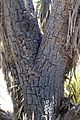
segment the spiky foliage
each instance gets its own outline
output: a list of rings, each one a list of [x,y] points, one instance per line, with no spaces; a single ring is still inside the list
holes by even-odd
[[[76,80],[74,76],[72,76],[72,80],[70,82],[67,78],[67,81],[65,83],[65,96],[69,97],[68,96],[70,97],[72,102],[75,103],[80,103],[80,73],[79,75],[80,70],[78,71],[77,69],[76,74]]]
[[[65,85],[67,91],[65,92],[67,96],[69,95],[72,101],[76,103],[76,102],[80,102],[80,97],[79,99],[80,93],[79,81],[80,77],[79,79],[79,74],[75,75],[76,65],[79,59],[80,49],[79,45],[80,47],[80,0],[77,0],[74,5],[75,6],[71,6],[71,10],[69,10],[69,15],[68,28],[68,32],[66,46],[67,51],[68,49],[68,54],[71,59],[73,60],[72,67],[73,67],[68,76],[69,77]],[[74,75],[74,79],[73,77]],[[77,75],[77,79],[76,78]]]
[[[72,59],[72,56],[76,55],[74,54],[79,54],[80,48],[79,49],[80,41],[80,0],[76,0],[75,6],[72,6],[70,11],[69,9],[69,14],[68,29],[67,41],[66,46],[67,50],[69,50],[69,55]],[[78,59],[76,58],[75,56],[74,61]]]

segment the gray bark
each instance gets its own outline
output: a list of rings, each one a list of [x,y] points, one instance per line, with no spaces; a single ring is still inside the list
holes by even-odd
[[[6,60],[10,61],[10,65],[13,60],[13,64],[15,64],[19,81],[22,88],[24,100],[24,107],[26,115],[26,119],[29,120],[55,120],[56,117],[59,111],[60,104],[61,100],[64,96],[64,80],[65,74],[67,74],[71,68],[72,62],[72,61],[68,55],[66,49],[65,44],[66,44],[68,25],[68,13],[70,6],[70,1],[64,0],[54,0],[52,10],[46,27],[46,31],[44,37],[41,42],[41,45],[40,42],[40,32],[37,23],[36,19],[32,14],[31,16],[30,11],[27,7],[27,1],[25,5],[23,0],[15,1],[17,0],[2,0],[3,5],[2,24],[2,36],[3,44],[4,48],[9,48],[10,52],[11,56],[12,54],[11,60],[9,60],[9,56],[8,49],[4,49],[7,51],[5,51],[6,55],[5,56]]]
[[[45,117],[47,117],[47,119],[55,120],[56,117],[59,111],[58,112],[60,105],[61,99],[63,99],[64,93],[64,78],[66,73],[68,73],[71,67],[72,63],[71,63],[72,61],[67,54],[66,47],[65,47],[67,35],[67,30],[68,26],[67,25],[68,19],[69,1],[55,1],[53,5],[53,9],[51,14],[47,25],[45,34],[40,47],[38,56],[37,57],[36,63],[33,69],[34,69],[35,73],[37,73],[36,78],[37,79],[32,79],[32,77],[31,76],[31,81],[33,81],[27,88],[27,100],[29,105],[29,109],[33,108],[31,111],[38,111],[35,113],[36,119],[41,120],[42,117],[45,120]],[[30,101],[28,100],[32,97],[32,101]],[[32,90],[30,92],[30,88]],[[33,90],[33,96],[32,93],[32,92]],[[35,78],[34,75],[33,77]],[[35,109],[37,108],[37,110]],[[31,93],[31,96],[30,94]],[[36,105],[36,108],[35,107]]]
[[[2,2],[2,24],[1,22],[2,26],[1,25],[2,38],[1,36],[3,46],[2,53],[2,63],[3,71],[5,74],[5,78],[8,83],[8,88],[14,86],[14,87],[13,89],[11,89],[13,101],[14,106],[15,118],[17,120],[18,120],[18,116],[16,116],[21,106],[19,103],[21,100],[22,102],[22,96],[20,99],[21,93],[18,92],[20,91],[16,92],[18,89],[19,88],[19,90],[21,85],[25,96],[25,82],[24,84],[23,80],[26,79],[28,68],[27,66],[29,65],[30,67],[34,65],[35,59],[38,52],[38,50],[40,43],[40,32],[38,26],[37,20],[36,20],[35,16],[34,16],[30,13],[31,11],[29,8],[28,3],[24,4],[24,2],[22,1],[15,1],[5,0],[0,2]],[[21,119],[22,120],[21,116],[20,115],[19,120]],[[18,68],[20,67],[18,66],[24,66],[22,67]],[[26,75],[25,78],[23,78],[24,76],[25,75]],[[15,87],[16,85],[18,85],[18,87]],[[23,72],[24,75],[22,75]]]

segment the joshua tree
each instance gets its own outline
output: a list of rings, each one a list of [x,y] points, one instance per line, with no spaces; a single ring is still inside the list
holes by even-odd
[[[80,40],[79,42],[80,36],[80,0],[46,0],[46,6],[44,6],[44,1],[42,0],[42,5],[43,3],[44,9],[40,12],[43,12],[43,14],[40,18],[41,22],[45,19],[47,11],[48,12],[49,11],[45,26],[43,32],[45,33],[42,35],[39,29],[38,23],[34,13],[34,8],[31,0],[0,0],[0,13],[1,13],[0,17],[1,48],[1,59],[4,75],[5,73],[5,79],[7,80],[8,84],[8,89],[13,91],[12,94],[13,102],[15,106],[14,107],[14,112],[15,114],[19,112],[23,111],[25,119],[30,120],[55,120],[59,113],[59,110],[62,99],[64,99],[64,83],[65,77],[69,72],[75,64],[78,58]],[[21,108],[22,102],[20,105],[20,99],[24,99],[23,104],[24,108]],[[51,7],[50,12],[49,9],[49,5],[51,5]],[[16,120],[18,120],[18,116],[16,114]],[[16,92],[19,88],[20,92]],[[23,119],[21,118],[19,117],[19,119]],[[44,14],[45,11],[45,16]]]

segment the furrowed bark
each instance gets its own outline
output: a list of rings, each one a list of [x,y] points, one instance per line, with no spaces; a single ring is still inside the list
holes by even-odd
[[[27,106],[28,119],[32,120],[31,119],[32,114],[34,114],[34,116],[35,120],[55,120],[59,112],[60,103],[64,96],[64,82],[65,74],[67,74],[70,70],[72,67],[72,59],[68,56],[68,52],[66,50],[66,46],[65,46],[67,38],[68,24],[68,12],[70,7],[70,1],[60,0],[55,0],[53,4],[52,12],[49,19],[45,32],[45,37],[41,44],[35,65],[33,69],[33,72],[34,70],[36,74],[30,75],[29,82],[27,86]]]
[[[1,30],[2,47],[2,63],[3,71],[5,75],[5,78],[8,83],[8,88],[11,93],[12,93],[12,97],[14,106],[15,119],[17,120],[20,119],[22,120],[22,115],[18,117],[18,113],[21,106],[21,103],[20,103],[25,96],[26,96],[26,83],[25,85],[27,78],[26,80],[28,73],[28,65],[30,69],[33,65],[34,65],[36,56],[37,56],[38,50],[40,43],[41,39],[40,36],[40,32],[39,30],[37,21],[34,15],[31,14],[31,9],[29,9],[28,1],[25,1],[25,4],[23,0],[16,1],[12,0],[3,0],[1,1],[2,7],[2,17]],[[22,87],[22,94],[20,92]],[[13,88],[10,90],[11,86]],[[24,105],[25,107],[26,109],[26,105]],[[24,97],[23,94],[23,92],[24,93]],[[23,98],[22,97],[23,95]]]
[[[25,109],[26,117],[27,120],[55,120],[58,114],[61,100],[64,96],[64,89],[63,91],[64,85],[64,80],[65,74],[69,72],[72,61],[68,55],[66,49],[66,45],[65,47],[67,37],[68,25],[68,13],[70,6],[70,1],[64,0],[55,0],[52,4],[52,11],[48,21],[47,26],[45,32],[44,38],[41,43],[41,46],[40,43],[40,32],[36,20],[30,12],[30,11],[27,7],[27,3],[22,0],[17,1],[15,0],[4,0],[2,1],[3,5],[2,26],[2,36],[3,44],[5,47],[5,42],[10,48],[11,53],[13,59],[11,59],[15,65],[16,66],[17,74],[19,80],[22,87],[24,100],[25,104],[24,105]],[[6,50],[8,55],[8,52],[6,49]],[[39,47],[40,44],[40,49]]]

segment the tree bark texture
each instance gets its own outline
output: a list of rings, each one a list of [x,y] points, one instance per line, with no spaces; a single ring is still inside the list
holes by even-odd
[[[14,109],[15,115],[17,114],[19,109],[20,109],[21,105],[20,106],[19,101],[22,101],[22,94],[18,92],[17,91],[19,87],[19,90],[21,85],[24,92],[25,90],[24,91],[25,85],[24,87],[23,82],[20,83],[20,78],[22,81],[23,77],[22,79],[20,73],[22,72],[18,73],[20,68],[17,68],[18,63],[20,63],[20,62],[22,63],[18,65],[21,66],[21,64],[26,64],[24,66],[22,65],[24,68],[21,68],[20,72],[21,70],[27,77],[27,69],[28,69],[26,65],[29,65],[30,67],[34,65],[34,63],[36,56],[37,55],[40,42],[40,33],[37,22],[35,16],[32,16],[30,13],[31,10],[28,9],[28,6],[27,1],[25,5],[23,1],[9,1],[5,0],[7,1],[1,1],[2,7],[2,27],[1,25],[2,33],[2,43],[4,47],[3,48],[1,52],[2,52],[2,62],[3,70],[5,74],[5,79],[7,80],[8,84],[8,88],[14,86],[18,85],[18,87],[15,87],[11,90],[12,94],[13,101],[14,105]],[[15,116],[16,120],[18,120],[18,116]],[[12,41],[13,38],[13,43]],[[25,92],[24,95],[25,97]],[[12,47],[13,45],[13,49]],[[18,58],[19,56],[19,60]],[[26,67],[26,71],[25,69]],[[21,55],[22,54],[24,55]],[[25,60],[25,63],[24,62]],[[17,94],[18,93],[18,96]],[[20,117],[19,118],[20,120]]]
[[[24,100],[24,110],[26,115],[26,119],[29,120],[55,120],[59,112],[60,103],[64,96],[64,81],[65,75],[69,72],[72,67],[72,59],[69,57],[68,52],[66,49],[66,45],[68,26],[68,12],[71,7],[73,3],[73,1],[67,0],[54,0],[54,2],[52,2],[52,8],[50,16],[48,22],[46,26],[45,33],[43,38],[41,42],[41,38],[40,33],[38,26],[37,21],[34,15],[33,15],[28,7],[27,2],[23,0],[17,0],[19,1],[13,0],[2,0],[2,37],[4,49],[5,57],[7,64],[12,65],[12,64],[15,65],[15,70],[16,68],[17,73],[16,75],[19,81],[22,88]],[[14,73],[13,70],[13,66],[10,66],[10,70],[7,70],[8,74],[11,72]]]

